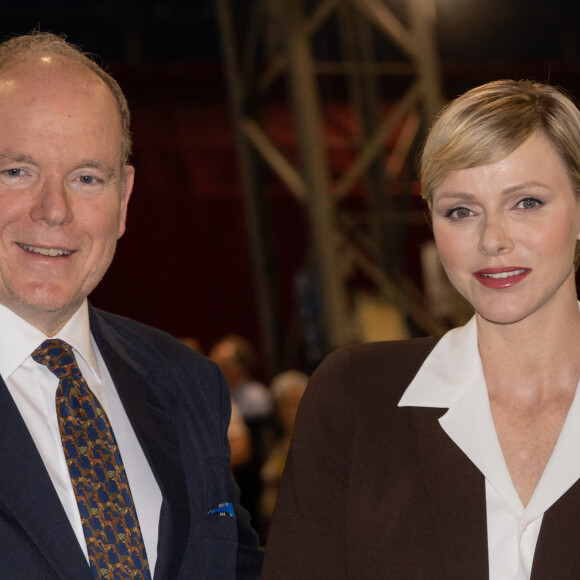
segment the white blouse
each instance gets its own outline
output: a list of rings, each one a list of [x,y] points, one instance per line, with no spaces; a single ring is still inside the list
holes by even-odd
[[[580,477],[580,399],[575,397],[551,457],[528,505],[524,507],[512,482],[499,442],[493,421],[477,341],[476,321],[474,317],[463,327],[455,329],[445,334],[425,361],[402,397],[399,406],[449,408],[439,421],[447,434],[485,476],[490,580],[529,580],[536,545],[544,512],[553,505]]]

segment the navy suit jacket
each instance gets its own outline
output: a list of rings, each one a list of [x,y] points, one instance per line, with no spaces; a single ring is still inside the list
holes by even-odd
[[[166,334],[136,322],[90,308],[91,330],[109,370],[132,425],[163,494],[159,528],[158,555],[154,580],[198,579],[219,580],[258,578],[262,556],[257,547],[258,539],[250,526],[248,514],[239,504],[239,493],[231,475],[227,431],[230,413],[230,395],[222,375],[214,364]],[[4,382],[0,381],[0,578],[30,580],[92,580],[89,567],[34,443]],[[208,514],[208,510],[226,502],[234,503],[235,517]]]

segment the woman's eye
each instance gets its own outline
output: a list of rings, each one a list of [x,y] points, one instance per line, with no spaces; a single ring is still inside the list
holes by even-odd
[[[543,205],[543,202],[535,198],[527,198],[520,200],[517,205],[518,208],[525,209],[533,209],[541,205]]]
[[[459,219],[463,219],[469,217],[473,215],[472,211],[464,207],[455,208],[445,211],[445,218]]]

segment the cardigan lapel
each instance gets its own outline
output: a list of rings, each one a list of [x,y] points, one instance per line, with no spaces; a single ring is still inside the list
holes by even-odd
[[[0,501],[19,523],[46,559],[53,567],[58,577],[64,580],[79,580],[92,578],[89,567],[48,473],[24,422],[3,380],[0,378],[0,408],[2,412],[2,436],[0,440],[0,464],[3,468],[0,480]]]
[[[129,419],[162,493],[163,499],[160,516],[158,550],[155,577],[164,578],[177,577],[178,571],[188,534],[189,519],[185,479],[180,461],[181,453],[175,429],[169,418],[176,404],[168,398],[167,390],[163,390],[163,397],[158,396],[160,385],[153,384],[149,377],[150,361],[133,353],[134,347],[123,342],[113,329],[91,309],[91,330],[116,387]]]
[[[485,481],[483,476],[475,466],[447,435],[437,421],[446,409],[420,408],[413,409],[426,485],[429,491],[436,533],[440,540],[441,552],[447,567],[447,580],[487,580],[488,574],[487,520],[486,511]]]
[[[531,580],[550,580],[555,578],[559,580],[580,579],[580,568],[579,564],[580,548],[580,481],[577,481],[544,515],[532,566]]]

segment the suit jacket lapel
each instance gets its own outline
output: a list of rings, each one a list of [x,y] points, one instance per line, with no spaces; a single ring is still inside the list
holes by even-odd
[[[155,577],[177,577],[178,573],[174,568],[182,559],[181,555],[184,549],[188,533],[189,521],[185,480],[180,461],[181,453],[176,431],[169,419],[174,404],[167,396],[167,392],[163,390],[163,397],[158,396],[160,388],[152,383],[149,377],[149,362],[130,353],[129,349],[109,326],[92,310],[91,315],[91,329],[139,441],[163,495],[163,501],[160,517],[158,550]]]
[[[413,408],[426,484],[429,491],[435,525],[435,532],[439,536],[442,554],[447,566],[448,580],[463,580],[467,577],[471,580],[488,580],[487,516],[486,511],[485,482],[483,475],[447,435],[438,422],[439,417],[444,413],[445,409]]]
[[[544,515],[534,557],[531,576],[531,580],[549,580],[556,578],[563,580],[580,578],[580,481],[577,481]]]
[[[19,523],[54,569],[59,578],[71,580],[92,579],[92,574],[42,460],[23,420],[3,380],[0,378],[0,407],[2,411],[2,436],[0,440],[0,464],[3,468],[0,480],[0,501]]]

